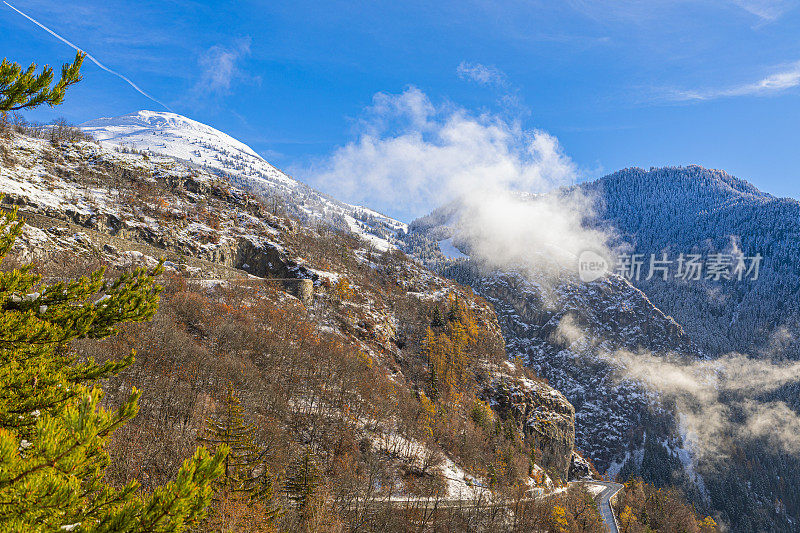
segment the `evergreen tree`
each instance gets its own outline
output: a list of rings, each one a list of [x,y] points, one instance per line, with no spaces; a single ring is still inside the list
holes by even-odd
[[[104,281],[102,270],[78,280],[40,286],[40,277],[32,273],[32,265],[0,273],[0,531],[55,531],[61,529],[84,532],[115,531],[179,531],[201,519],[212,495],[211,481],[220,474],[226,451],[223,447],[213,458],[201,447],[182,466],[176,480],[145,497],[137,493],[138,485],[135,481],[118,490],[102,482],[110,458],[103,447],[114,430],[137,414],[139,393],[135,388],[127,401],[113,412],[100,407],[102,392],[94,383],[133,363],[133,354],[121,360],[98,364],[91,360],[77,362],[67,344],[77,338],[102,338],[113,334],[118,323],[148,320],[156,310],[160,289],[153,280],[161,268],[148,272],[142,268],[111,282]],[[0,261],[5,257],[23,228],[14,211],[0,216]]]
[[[68,87],[80,81],[80,71],[85,55],[79,51],[71,64],[67,63],[62,66],[61,77],[57,83],[51,87],[54,77],[53,69],[47,65],[37,74],[37,66],[34,62],[25,70],[17,63],[4,59],[0,65],[0,113],[4,114],[11,111],[34,108],[45,103],[52,107],[62,103]]]
[[[79,398],[86,391],[78,385],[108,377],[133,363],[133,354],[120,360],[98,364],[91,359],[77,363],[74,355],[68,348],[68,342],[78,338],[104,338],[114,333],[119,322],[138,322],[149,320],[156,311],[160,289],[153,277],[161,271],[160,267],[149,273],[142,269],[123,275],[111,282],[104,280],[104,270],[100,269],[90,276],[67,282],[38,286],[41,277],[31,272],[33,264],[0,274],[0,381],[4,386],[0,396],[0,428],[7,429],[24,438],[30,438],[36,431],[37,423],[42,415],[58,415],[69,401]],[[17,221],[15,212],[5,212],[0,219],[0,259],[5,256],[22,229],[22,220]]]
[[[445,325],[441,310],[438,304],[434,309],[431,324],[434,327],[442,327]]]
[[[444,358],[441,340],[444,336],[437,336],[429,326],[426,332],[426,338],[423,345],[428,362],[430,375],[429,384],[429,389],[430,395],[433,400],[438,400],[440,396],[440,372],[444,371],[443,362]]]
[[[251,423],[246,422],[240,402],[234,391],[232,384],[228,384],[222,412],[218,415],[208,419],[206,423],[205,434],[200,440],[215,447],[226,446],[230,450],[224,461],[224,473],[217,481],[218,492],[222,498],[235,497],[239,494],[246,496],[251,500],[258,500],[263,504],[269,519],[273,519],[280,512],[275,503],[275,479],[264,461],[265,452],[259,449],[254,442],[255,428]]]
[[[449,307],[447,318],[451,322],[460,320],[461,316],[459,312],[460,310],[459,301],[457,297],[451,294],[448,299]]]
[[[306,447],[302,454],[294,460],[288,472],[284,487],[288,497],[295,505],[299,515],[303,521],[311,521],[313,513],[314,498],[321,483],[320,474],[310,447]]]

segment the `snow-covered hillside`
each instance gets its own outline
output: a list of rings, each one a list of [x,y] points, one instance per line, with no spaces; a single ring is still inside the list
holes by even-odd
[[[214,128],[183,116],[173,113],[142,110],[138,112],[111,118],[101,118],[81,124],[81,128],[104,144],[173,157],[225,176],[237,185],[245,187],[264,196],[279,198],[290,213],[306,221],[320,220],[344,230],[352,231],[371,241],[376,248],[385,249],[393,245],[398,232],[406,232],[406,224],[369,209],[340,202],[321,193],[296,180],[277,169],[245,144]]]

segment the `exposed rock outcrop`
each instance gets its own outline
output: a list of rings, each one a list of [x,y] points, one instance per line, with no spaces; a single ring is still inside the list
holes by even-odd
[[[503,420],[512,420],[518,429],[537,451],[537,462],[552,477],[566,482],[575,440],[575,412],[573,407],[561,393],[544,383],[521,377],[507,375],[498,371],[493,373],[491,381],[484,387],[483,396]]]
[[[591,479],[593,478],[591,465],[588,461],[575,452],[573,452],[570,462],[568,477],[570,481],[579,481]]]

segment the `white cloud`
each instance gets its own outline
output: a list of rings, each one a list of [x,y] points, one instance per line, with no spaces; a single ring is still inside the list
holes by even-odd
[[[396,212],[404,211],[413,216],[419,216],[470,191],[489,190],[510,190],[540,192],[573,180],[576,174],[576,166],[562,151],[556,138],[540,130],[524,130],[518,121],[508,121],[491,114],[476,115],[462,108],[450,105],[435,106],[425,94],[411,86],[401,94],[377,93],[358,126],[358,139],[336,150],[312,172],[317,183],[351,202],[367,202],[376,207]]]
[[[310,173],[318,186],[346,201],[368,205],[393,215],[408,219],[426,214],[435,208],[455,201],[460,206],[459,219],[454,221],[458,240],[469,245],[472,255],[495,267],[520,268],[531,272],[558,265],[575,268],[576,255],[586,248],[603,248],[605,234],[582,228],[583,219],[591,212],[591,202],[577,195],[533,195],[525,193],[541,193],[575,182],[578,168],[563,151],[556,138],[542,130],[522,128],[519,120],[507,120],[497,115],[486,113],[478,115],[453,105],[436,105],[419,89],[411,87],[401,94],[378,93],[358,125],[359,134],[356,140],[336,150]]]
[[[650,389],[675,401],[683,427],[694,449],[700,454],[712,458],[724,458],[730,449],[729,445],[740,439],[766,439],[789,453],[800,453],[800,416],[784,402],[757,400],[759,396],[776,390],[787,384],[797,382],[800,375],[800,363],[774,363],[768,360],[755,360],[739,354],[730,354],[714,360],[690,360],[672,357],[658,357],[651,354],[621,351],[612,356],[624,377],[645,383]]]
[[[488,66],[478,63],[470,63],[463,60],[458,66],[456,71],[461,79],[473,81],[482,85],[489,85],[506,86],[506,77],[504,73],[495,67]]]
[[[780,71],[754,82],[721,89],[699,90],[687,91],[681,90],[671,91],[667,99],[678,101],[694,101],[709,100],[726,97],[747,96],[766,96],[779,93],[800,86],[800,62],[796,62]]]
[[[202,70],[201,76],[195,87],[195,92],[206,94],[212,93],[223,94],[229,91],[233,82],[237,79],[246,78],[239,66],[240,60],[250,54],[250,38],[238,40],[233,46],[215,45],[208,49],[199,59],[199,64]]]
[[[509,82],[505,73],[495,67],[463,61],[457,67],[456,72],[460,79],[473,82],[494,89],[498,94],[497,105],[504,111],[506,116],[523,117],[529,117],[531,112],[520,95],[520,90]]]
[[[789,453],[800,453],[800,415],[784,402],[763,398],[787,385],[800,382],[800,362],[772,361],[771,357],[782,352],[780,342],[786,342],[789,336],[785,328],[779,328],[778,343],[773,345],[774,352],[766,352],[758,359],[735,353],[727,354],[715,359],[697,359],[676,354],[655,355],[644,351],[619,350],[602,357],[616,368],[615,379],[622,381],[629,380],[639,383],[668,404],[674,402],[682,429],[692,450],[699,456],[714,460],[725,459],[729,454],[732,446],[744,440],[763,439]],[[605,339],[594,337],[578,324],[572,315],[568,314],[560,321],[552,339],[567,346],[576,345],[578,353],[592,356],[603,351],[597,348]]]

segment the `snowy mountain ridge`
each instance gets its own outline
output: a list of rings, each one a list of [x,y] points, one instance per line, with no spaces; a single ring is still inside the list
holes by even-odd
[[[398,232],[404,233],[407,229],[406,224],[364,207],[350,205],[331,198],[292,178],[273,166],[246,144],[210,126],[174,113],[143,110],[122,116],[96,119],[83,124],[79,127],[107,146],[113,146],[176,158],[226,177],[235,184],[267,197],[281,198],[292,215],[309,222],[318,219],[341,229],[357,233],[382,250],[393,246]]]

